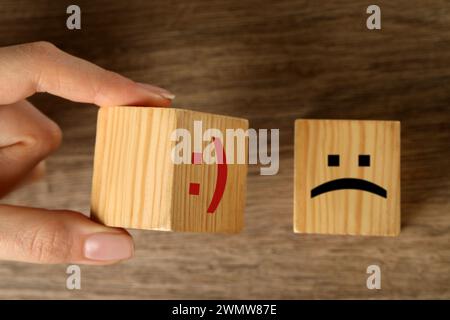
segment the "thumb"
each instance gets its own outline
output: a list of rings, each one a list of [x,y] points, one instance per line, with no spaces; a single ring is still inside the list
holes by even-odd
[[[51,210],[4,205],[0,205],[0,259],[37,263],[67,263],[90,264],[112,264],[132,257],[134,250],[132,238],[124,229],[110,228],[96,223],[79,213],[65,210]]]

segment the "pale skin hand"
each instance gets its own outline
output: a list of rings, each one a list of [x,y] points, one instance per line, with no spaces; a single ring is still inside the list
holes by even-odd
[[[0,48],[0,198],[9,192],[39,168],[39,163],[60,145],[62,134],[58,126],[25,100],[36,92],[45,92],[78,102],[91,103],[104,107],[116,105],[169,106],[174,97],[168,90],[145,84],[140,84],[119,75],[67,54],[47,42],[40,42]],[[111,264],[132,257],[134,249],[131,236],[123,229],[106,227],[90,220],[80,213],[63,210],[51,210],[4,205],[0,205],[0,260],[10,260],[39,263]]]

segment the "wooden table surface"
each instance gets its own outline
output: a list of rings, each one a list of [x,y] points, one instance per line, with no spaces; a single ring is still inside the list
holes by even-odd
[[[133,231],[137,250],[134,260],[110,267],[82,267],[82,291],[70,291],[65,288],[66,265],[53,266],[0,262],[0,298],[162,298],[256,298],[260,299],[347,298],[450,298],[450,161],[450,3],[446,0],[377,0],[382,10],[382,31],[368,31],[365,26],[367,1],[293,1],[201,0],[179,1],[77,1],[82,11],[82,31],[69,31],[65,26],[69,1],[43,1],[3,0],[0,5],[0,46],[42,40],[51,41],[62,49],[137,80],[167,87],[178,95],[173,106],[248,118],[252,128],[280,128],[280,172],[274,176],[260,176],[257,165],[250,167],[244,232],[236,236]],[[293,125],[296,118],[377,119],[400,120],[402,125],[402,232],[399,238],[303,235],[292,233],[293,197]],[[63,146],[47,161],[47,176],[42,180],[10,195],[3,202],[52,208],[65,208],[89,213],[89,205],[97,107],[78,104],[46,95],[38,95],[30,99],[60,125],[65,133]],[[366,289],[366,267],[378,263],[382,272],[382,290]]]

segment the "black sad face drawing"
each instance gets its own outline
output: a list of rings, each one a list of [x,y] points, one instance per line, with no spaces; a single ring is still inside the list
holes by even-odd
[[[378,185],[370,181],[364,179],[343,177],[343,178],[336,179],[325,182],[315,187],[311,191],[311,198],[313,198],[332,191],[349,189],[365,191],[387,199],[387,190],[381,186]],[[359,154],[357,161],[355,158],[355,165],[362,167],[371,167],[371,156],[368,154]],[[340,154],[329,154],[327,157],[327,163],[328,167],[340,167]]]
[[[294,231],[300,233],[309,233],[351,235],[398,235],[400,228],[400,123],[396,121],[297,119],[295,125]]]

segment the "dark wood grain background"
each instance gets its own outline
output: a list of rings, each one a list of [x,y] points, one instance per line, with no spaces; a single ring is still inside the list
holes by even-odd
[[[69,1],[42,1],[2,0],[0,4],[0,46],[42,40],[51,41],[64,50],[135,79],[166,87],[178,95],[173,106],[249,118],[252,128],[280,128],[280,170],[277,176],[259,176],[257,166],[250,168],[244,233],[235,236],[133,231],[138,252],[133,260],[111,267],[82,267],[82,291],[70,291],[65,288],[65,267],[0,262],[0,298],[284,298],[450,298],[450,169],[450,3],[446,0],[380,0],[376,2],[382,8],[382,31],[368,31],[365,26],[367,1],[294,1],[200,0],[178,1],[75,1],[82,8],[82,31],[69,31],[65,26]],[[390,119],[402,121],[402,234],[397,238],[299,235],[292,233],[293,163],[293,125],[296,118]],[[52,208],[64,208],[89,212],[89,204],[96,117],[96,107],[74,103],[46,95],[38,95],[30,99],[62,127],[65,135],[61,149],[47,160],[47,178],[9,196],[4,202]],[[382,291],[366,289],[366,267],[378,263],[382,271]]]

